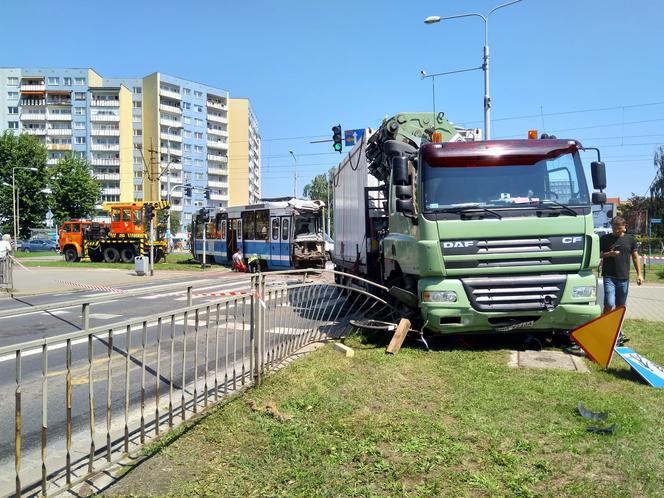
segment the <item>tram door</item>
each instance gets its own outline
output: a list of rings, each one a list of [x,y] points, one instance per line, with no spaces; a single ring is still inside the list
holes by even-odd
[[[237,249],[238,245],[238,229],[239,219],[227,219],[227,258],[230,263],[233,255]]]
[[[292,246],[291,241],[291,217],[281,217],[281,240],[279,245],[280,247],[280,260],[283,265],[289,267],[291,266],[291,250]]]
[[[274,216],[270,218],[270,260],[271,266],[284,266],[281,256],[280,244],[281,236],[281,225],[280,218]]]

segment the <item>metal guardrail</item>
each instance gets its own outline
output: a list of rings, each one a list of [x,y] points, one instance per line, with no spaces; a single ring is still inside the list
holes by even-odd
[[[13,275],[12,270],[13,265],[11,256],[8,255],[0,260],[0,286],[3,286],[8,289],[11,289],[13,285],[12,279]]]
[[[324,339],[337,337],[347,330],[349,320],[358,316],[387,318],[394,311],[383,299],[358,287],[311,279],[311,270],[252,275],[250,294],[185,307],[164,313],[0,348],[0,379],[12,369],[15,373],[14,382],[0,384],[0,397],[9,401],[13,390],[14,403],[0,404],[0,420],[14,421],[14,432],[0,428],[0,448],[14,448],[13,473],[5,450],[0,455],[0,489],[10,489],[13,479],[16,496],[53,495],[68,489],[123,457],[138,451],[152,438],[195,416],[216,402],[251,385],[258,385],[265,374],[306,345]],[[279,286],[270,286],[269,279],[290,274],[298,277]],[[353,276],[322,270],[315,274],[334,273],[348,279],[363,280]]]

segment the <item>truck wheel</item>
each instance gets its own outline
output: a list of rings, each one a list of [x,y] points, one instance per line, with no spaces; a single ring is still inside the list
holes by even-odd
[[[133,246],[128,246],[121,249],[120,254],[120,255],[122,262],[127,263],[133,263],[136,255],[136,252]]]
[[[64,257],[65,261],[70,262],[76,262],[79,260],[77,252],[74,248],[70,247],[69,247],[65,249],[64,253]]]
[[[103,255],[101,251],[102,250],[91,250],[91,249],[87,252],[89,252],[89,257],[92,263],[93,262],[102,262],[104,259]]]
[[[120,257],[120,253],[117,248],[110,246],[111,247],[106,247],[103,251],[103,257],[105,262],[110,263],[115,263],[119,261]]]

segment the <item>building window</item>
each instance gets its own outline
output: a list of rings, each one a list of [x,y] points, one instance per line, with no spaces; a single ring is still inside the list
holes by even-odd
[[[20,98],[19,97],[19,93],[17,92],[13,92],[9,91],[11,92],[7,92],[7,96],[9,100],[16,99]]]
[[[18,113],[18,107],[8,107],[8,114],[13,115],[19,114]]]
[[[136,94],[141,94],[142,92],[142,88],[140,87],[133,87],[133,93]]]
[[[64,77],[63,80],[63,84],[66,86],[71,86],[72,84],[72,78],[70,77]]]
[[[202,167],[203,165],[203,161],[199,159],[196,159],[194,162],[194,166],[197,167]]]
[[[187,102],[183,102],[182,105],[183,109],[188,110],[191,108],[191,104]]]
[[[134,129],[133,132],[135,133],[133,133],[135,137],[142,136],[142,130],[140,129]]]
[[[185,95],[191,95],[191,88],[183,88],[182,90],[182,94]]]
[[[204,107],[196,105],[198,106],[195,106],[196,110],[196,112],[202,113],[203,112],[203,108]]]
[[[18,129],[19,127],[19,122],[17,121],[9,121],[8,124],[8,128],[11,129]]]
[[[86,109],[83,107],[75,107],[74,110],[74,115],[85,115],[85,113]]]
[[[48,77],[48,84],[51,85],[59,85],[59,77]]]
[[[191,130],[184,130],[183,132],[183,136],[186,138],[191,138],[192,136],[192,134]]]
[[[7,77],[7,85],[10,86],[17,86],[19,83],[19,78],[17,77],[13,77],[9,76],[11,77]]]
[[[194,96],[197,98],[201,98],[203,97],[203,93],[199,91],[194,91]]]
[[[184,116],[183,119],[183,123],[186,124],[191,124],[191,118],[186,116]]]
[[[142,107],[142,102],[140,101],[133,101],[133,108],[137,109]]]
[[[194,135],[195,138],[198,139],[203,139],[203,133],[201,132],[195,132]]]
[[[76,129],[80,130],[85,129],[85,122],[81,121],[75,121],[74,124],[74,129]]]
[[[203,125],[203,121],[199,119],[195,119],[194,122],[195,126],[197,126],[202,127]]]
[[[86,93],[84,92],[74,92],[74,99],[78,101],[85,101],[86,99]]]
[[[198,145],[195,145],[194,147],[194,151],[197,153],[202,153],[203,151],[203,147]]]
[[[75,137],[76,142],[74,143],[81,145],[86,143],[86,137]]]
[[[183,150],[186,152],[191,152],[192,147],[191,144],[183,144]]]
[[[75,84],[78,85],[85,85],[85,78],[80,77],[76,77],[75,80]]]

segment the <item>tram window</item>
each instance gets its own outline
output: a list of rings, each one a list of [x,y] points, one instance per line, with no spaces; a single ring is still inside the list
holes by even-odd
[[[222,220],[221,223],[221,239],[226,239],[226,232],[227,222],[226,220]]]
[[[216,238],[216,234],[215,225],[212,223],[208,223],[205,225],[206,233],[206,238],[209,239],[214,239]]]
[[[256,211],[255,216],[255,239],[267,241],[268,240],[269,210],[263,210],[261,211]]]
[[[242,213],[242,223],[243,225],[242,236],[244,240],[254,240],[255,228],[255,211],[247,211]]]
[[[272,220],[272,228],[271,230],[272,234],[271,236],[273,241],[278,241],[279,237],[279,220],[280,219],[276,218]]]
[[[243,239],[242,234],[242,221],[243,220],[239,219],[237,221],[237,236],[238,240],[242,240]]]
[[[120,209],[112,209],[112,221],[115,222],[119,222],[120,220]]]
[[[282,240],[288,240],[289,236],[289,219],[285,218],[282,223]]]

